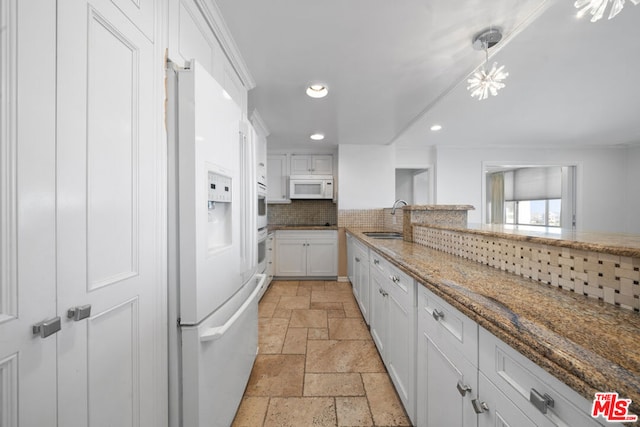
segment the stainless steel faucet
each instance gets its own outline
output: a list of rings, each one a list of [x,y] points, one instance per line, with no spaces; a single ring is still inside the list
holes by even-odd
[[[408,204],[407,202],[401,199],[399,199],[395,201],[392,207],[391,215],[395,215],[395,212],[397,208],[397,205],[401,203],[404,205],[402,206],[407,206]]]

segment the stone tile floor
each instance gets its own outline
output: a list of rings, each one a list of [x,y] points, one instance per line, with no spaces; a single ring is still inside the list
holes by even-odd
[[[232,427],[320,427],[411,426],[359,310],[349,283],[326,281],[275,281],[259,303],[259,352],[240,407]]]

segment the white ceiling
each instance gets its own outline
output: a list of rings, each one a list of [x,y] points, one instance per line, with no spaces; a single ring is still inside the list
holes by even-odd
[[[250,109],[256,108],[271,133],[268,139],[270,148],[305,148],[319,145],[397,143],[403,145],[507,146],[605,145],[640,142],[640,8],[629,3],[615,19],[590,23],[587,19],[577,20],[572,0],[323,0],[215,0],[257,85],[249,94]],[[482,101],[470,97],[466,87],[467,75],[484,60],[484,52],[472,49],[473,36],[490,26],[502,28],[505,39],[490,53],[510,74],[499,96]],[[326,83],[330,91],[325,99],[309,99],[304,93],[305,86],[316,81]],[[327,138],[321,142],[309,141],[309,134],[323,132]],[[445,128],[437,133],[428,130],[436,122]]]

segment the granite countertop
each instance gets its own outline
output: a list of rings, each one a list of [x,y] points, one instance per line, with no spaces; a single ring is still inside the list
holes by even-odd
[[[543,284],[459,257],[401,240],[373,239],[361,233],[367,229],[347,228],[349,232],[486,329],[523,354],[561,381],[577,391],[589,401],[593,400],[595,392],[617,391],[621,397],[632,399],[631,411],[640,415],[640,314],[558,288]]]
[[[290,225],[272,224],[268,224],[268,231],[283,230],[337,230],[339,226],[335,225]]]
[[[538,243],[581,250],[603,252],[626,257],[640,257],[640,235],[619,233],[612,233],[590,232],[540,227],[484,224],[470,224],[462,228],[447,226],[428,225],[429,227],[501,238]]]

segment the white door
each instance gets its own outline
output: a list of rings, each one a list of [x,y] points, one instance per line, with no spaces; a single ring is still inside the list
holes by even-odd
[[[58,336],[58,426],[166,426],[166,326],[164,311],[165,280],[162,268],[163,244],[161,157],[164,141],[160,132],[161,105],[162,61],[155,53],[153,42],[143,32],[149,20],[128,16],[109,0],[58,1],[57,92],[57,252],[58,312],[63,318],[62,329]],[[66,317],[67,309],[91,304],[91,317],[76,321]],[[142,0],[143,10],[154,10],[155,1]]]
[[[43,338],[32,335],[32,324],[56,317],[55,212],[55,68],[56,4],[49,0],[37,0],[26,2],[18,0],[0,0],[0,282],[0,426],[26,426],[56,427],[56,334]]]

